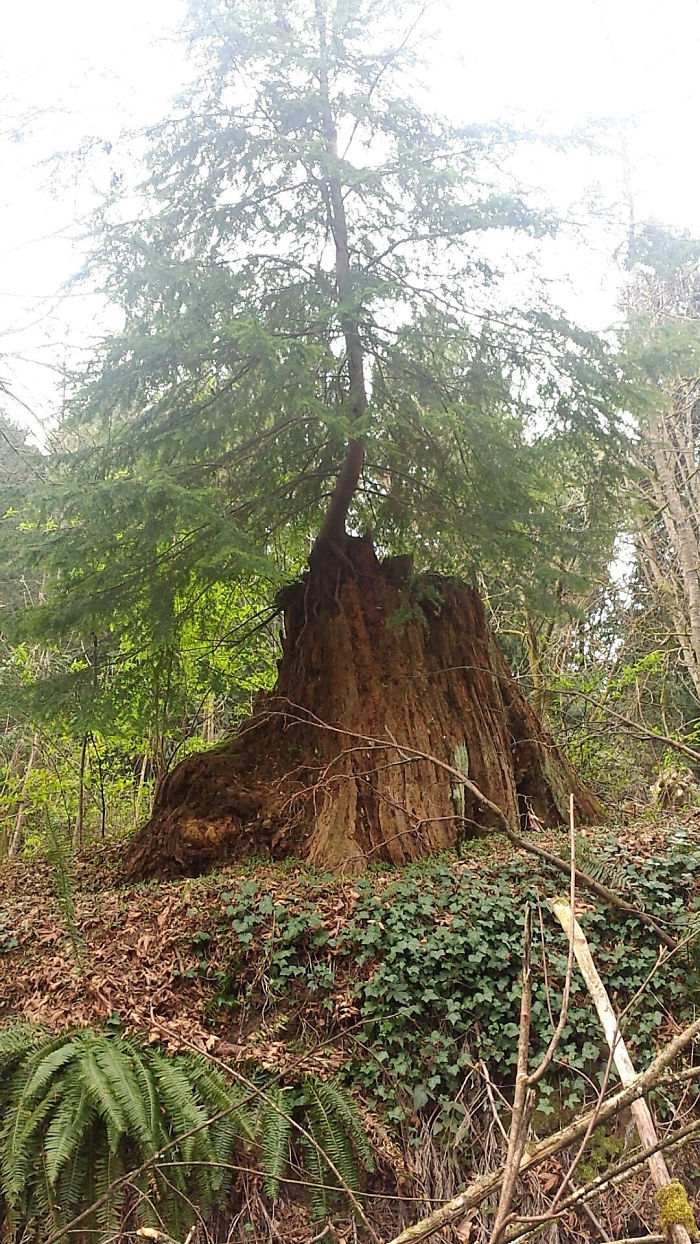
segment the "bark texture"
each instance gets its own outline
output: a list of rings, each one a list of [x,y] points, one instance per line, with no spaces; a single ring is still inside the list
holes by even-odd
[[[434,575],[414,576],[409,558],[392,558],[379,563],[370,540],[349,538],[341,551],[318,543],[304,579],[282,591],[286,635],[277,684],[272,694],[260,697],[253,716],[236,737],[217,749],[188,758],[161,781],[150,822],[136,835],[125,864],[129,877],[168,876],[202,871],[220,861],[250,852],[300,856],[320,866],[355,872],[378,860],[401,864],[456,844],[458,837],[494,827],[493,817],[456,778],[431,759],[414,759],[401,751],[401,744],[459,769],[518,827],[530,811],[548,826],[566,821],[569,793],[574,793],[579,820],[588,821],[601,815],[594,797],[585,790],[520,691],[489,628],[477,593]]]

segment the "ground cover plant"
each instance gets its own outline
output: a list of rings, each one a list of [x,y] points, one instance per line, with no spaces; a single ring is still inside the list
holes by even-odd
[[[209,1061],[197,1052],[171,1057],[158,1047],[110,1030],[99,1032],[86,1028],[50,1037],[30,1025],[15,1025],[0,1028],[0,1222],[12,1238],[57,1238],[77,1218],[80,1238],[110,1238],[140,1223],[182,1235],[229,1199],[236,1173],[256,1161],[267,1197],[275,1201],[293,1160],[295,1173],[311,1188],[310,1205],[314,1217],[327,1217],[339,1199],[351,1197],[360,1185],[360,1170],[374,1170],[371,1148],[352,1098],[336,1084],[307,1073],[296,1083],[281,1085],[258,1070],[255,1081],[232,1083]]]
[[[483,1068],[487,1069],[504,1123],[515,1071],[524,903],[541,910],[548,978],[542,971],[542,945],[535,918],[532,1057],[542,1054],[558,1011],[566,957],[566,941],[547,910],[547,899],[562,889],[559,874],[486,840],[402,871],[372,869],[363,879],[348,881],[317,871],[255,859],[204,878],[109,891],[118,854],[113,847],[74,866],[72,932],[49,868],[30,877],[19,862],[3,884],[4,940],[0,961],[0,998],[6,998],[4,1022],[22,1012],[55,1028],[43,1047],[44,1054],[91,1042],[151,1065],[163,1043],[192,1067],[193,1046],[221,1061],[210,1067],[220,1092],[242,1092],[234,1074],[267,1086],[273,1103],[241,1106],[252,1114],[236,1164],[260,1173],[260,1203],[342,1218],[349,1200],[333,1172],[320,1173],[314,1144],[293,1137],[287,1115],[296,1117],[342,1171],[350,1189],[375,1195],[396,1181],[409,1198],[417,1189],[445,1196],[482,1162],[483,1146],[493,1144],[494,1121],[484,1091]],[[657,968],[658,943],[648,925],[582,898],[581,920],[618,1011],[625,1010],[624,1033],[640,1067],[695,1012],[698,974],[692,942]],[[693,818],[630,828],[621,838],[602,830],[580,844],[588,866],[661,919],[681,939],[692,930],[700,891],[700,841]],[[555,1061],[539,1089],[533,1126],[540,1137],[562,1125],[595,1097],[607,1063],[602,1035],[584,990],[575,982],[569,1017]],[[625,1129],[597,1129],[581,1172],[590,1179],[627,1151]],[[36,1123],[35,1142],[43,1145],[58,1111],[78,1090],[78,1059],[70,1053],[73,1081],[45,1080],[46,1115]],[[667,1086],[653,1097],[657,1118],[676,1118],[678,1093]],[[42,1198],[28,1182],[13,1212],[26,1212]],[[94,1032],[64,1033],[75,1007]],[[204,1188],[194,1199],[203,1214],[212,1197]],[[241,1193],[235,1182],[226,1195],[234,1208]],[[397,1224],[390,1199],[380,1212]],[[34,1181],[47,1178],[41,1164],[32,1168]],[[153,1045],[132,1044],[140,1029]],[[166,1198],[156,1206],[163,1219],[169,1211]],[[24,982],[32,979],[38,988],[32,997]],[[523,1195],[541,1195],[527,1183]]]
[[[560,877],[524,874],[521,859],[501,861],[496,870],[476,846],[471,863],[439,858],[395,877],[382,871],[357,881],[339,900],[340,917],[329,900],[330,876],[307,877],[279,901],[253,878],[220,895],[207,927],[192,937],[199,972],[211,986],[210,1013],[244,1017],[265,1008],[279,1011],[286,1039],[302,1039],[310,1031],[342,1032],[343,1023],[361,1021],[360,1032],[350,1038],[351,1054],[342,1072],[398,1122],[419,1109],[452,1103],[465,1073],[481,1058],[498,1069],[505,1082],[514,1072],[517,1049],[523,909],[528,900],[541,911],[545,936],[547,981],[542,973],[533,989],[533,1059],[542,1054],[551,1033],[551,1016],[558,1013],[567,952],[547,908],[547,899],[561,890]],[[683,937],[693,925],[700,880],[700,844],[680,835],[666,858],[647,866],[620,860],[618,843],[603,838],[596,848],[599,870]],[[658,947],[640,920],[586,906],[580,920],[617,1004],[623,1009],[643,986],[657,959]],[[563,1036],[555,1075],[541,1087],[541,1114],[579,1106],[585,1094],[582,1075],[595,1081],[605,1066],[601,1033],[583,988],[577,989]],[[680,1023],[697,1005],[698,967],[693,944],[659,969],[638,1013],[630,1017],[631,1043],[643,1063],[672,1015]]]

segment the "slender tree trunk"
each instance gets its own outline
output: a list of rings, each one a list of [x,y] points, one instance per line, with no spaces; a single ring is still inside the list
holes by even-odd
[[[545,676],[544,663],[551,641],[554,628],[554,618],[550,618],[540,634],[529,610],[524,605],[525,631],[525,643],[533,689],[531,698],[534,711],[541,718],[545,720],[549,718],[551,703],[551,692]]]
[[[20,800],[17,810],[14,829],[7,856],[12,857],[20,852],[23,846],[27,807],[27,791],[29,778],[38,757],[40,745],[40,738],[39,731],[35,729],[33,736],[31,751],[25,772]]]
[[[675,455],[669,440],[668,428],[664,420],[657,418],[652,425],[652,435],[657,441],[654,457],[665,504],[662,513],[669,536],[676,548],[687,597],[690,644],[696,671],[700,669],[700,551],[693,519],[679,491],[674,466]]]
[[[106,801],[102,760],[94,735],[91,733],[90,738],[92,745],[94,755],[97,762],[99,783],[99,787],[101,811],[101,838],[105,839],[106,831]]]
[[[140,820],[140,809],[142,793],[144,785],[148,761],[148,752],[144,751],[141,764],[138,783],[134,803],[134,827],[137,828]]]
[[[335,273],[341,328],[345,342],[348,373],[347,404],[352,424],[358,424],[366,411],[367,397],[364,369],[364,354],[359,323],[355,309],[347,223],[342,183],[338,170],[339,164],[337,137],[329,89],[326,18],[321,0],[316,0],[316,16],[319,41],[319,73],[320,95],[326,150],[327,177],[325,192],[328,220],[335,247]],[[364,447],[361,439],[352,436],[318,536],[318,542],[341,547],[346,533],[347,514],[360,478],[364,460]]]
[[[86,765],[89,734],[85,733],[82,739],[79,776],[78,806],[73,841],[73,846],[77,849],[82,849],[84,842],[85,784]]]
[[[650,416],[645,451],[642,461],[646,482],[641,494],[648,508],[651,501],[664,528],[668,545],[659,549],[648,519],[639,517],[637,524],[637,548],[648,579],[669,615],[685,666],[700,700],[700,512],[696,507],[700,470],[692,427],[686,428],[679,395],[670,394],[666,400],[676,408],[669,413],[659,411]]]
[[[203,706],[202,731],[202,736],[205,743],[211,746],[215,742],[216,734],[216,699],[213,691],[207,697]]]

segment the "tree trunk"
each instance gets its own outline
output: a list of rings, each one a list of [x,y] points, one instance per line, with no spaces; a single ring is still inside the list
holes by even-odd
[[[40,736],[39,731],[35,729],[33,736],[31,750],[24,776],[19,804],[17,809],[14,828],[8,851],[8,857],[13,857],[21,852],[24,842],[24,834],[27,812],[27,796],[29,779],[39,754],[40,746]]]
[[[82,740],[79,773],[79,781],[78,804],[73,840],[73,845],[75,849],[81,850],[84,845],[85,788],[87,752],[89,740],[89,734],[85,733]]]
[[[144,787],[148,762],[148,752],[145,750],[142,756],[138,782],[134,800],[134,828],[137,828],[140,818],[140,809],[142,792]]]
[[[280,593],[285,616],[285,638],[276,689],[258,700],[251,718],[232,741],[181,762],[159,785],[150,822],[138,833],[127,855],[126,870],[130,878],[198,873],[222,860],[250,852],[300,856],[319,866],[358,872],[375,860],[401,864],[456,844],[460,837],[494,827],[494,816],[444,765],[459,769],[517,828],[531,812],[548,826],[566,820],[569,793],[573,791],[580,821],[601,815],[595,798],[583,788],[517,686],[488,627],[480,599],[474,591],[434,575],[414,576],[410,558],[390,558],[379,564],[369,539],[346,538],[342,551],[317,543],[305,578]]]

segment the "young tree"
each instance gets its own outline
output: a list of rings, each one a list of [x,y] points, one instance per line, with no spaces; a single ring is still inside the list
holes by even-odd
[[[82,487],[63,494],[63,514],[50,539],[58,576],[52,601],[54,625],[102,626],[110,608],[130,595],[166,632],[177,593],[194,578],[213,583],[262,566],[282,546],[290,558],[312,543],[306,573],[278,594],[285,634],[276,688],[231,743],[185,761],[162,781],[152,818],[129,850],[133,875],[194,869],[246,846],[301,853],[320,863],[357,868],[374,859],[406,860],[453,843],[460,829],[491,823],[489,811],[436,761],[458,766],[512,822],[530,809],[546,823],[560,820],[572,789],[583,817],[597,812],[510,675],[475,592],[456,581],[413,572],[413,557],[468,575],[487,560],[550,570],[547,535],[557,524],[559,502],[547,490],[555,437],[560,439],[559,465],[605,474],[615,446],[613,371],[603,346],[535,303],[509,308],[496,258],[554,230],[554,222],[510,191],[502,166],[509,139],[496,131],[455,130],[423,114],[410,97],[412,16],[385,0],[195,0],[189,13],[202,76],[175,116],[155,131],[136,219],[125,224],[123,203],[103,216],[93,268],[125,315],[124,331],[108,341],[79,389],[63,437],[92,435],[93,448],[70,454],[63,470]],[[411,760],[402,745],[426,756]]]

